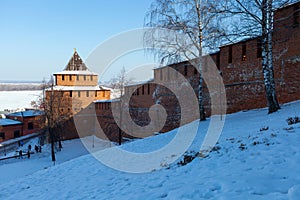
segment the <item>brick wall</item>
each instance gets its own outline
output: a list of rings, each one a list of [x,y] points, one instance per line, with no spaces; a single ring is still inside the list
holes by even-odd
[[[15,138],[15,132],[18,132],[20,137],[21,135],[22,137],[22,132],[23,126],[21,125],[13,125],[11,126],[0,126],[0,132],[5,134],[5,139],[2,139],[0,136],[0,142]]]
[[[13,120],[17,120],[23,122],[22,131],[21,133],[23,136],[26,135],[40,131],[44,126],[43,120],[42,118],[44,117],[40,116],[24,117],[16,117],[8,116],[6,117]]]
[[[98,75],[75,75],[69,74],[71,75],[65,74],[55,74],[56,85],[61,86],[74,86],[78,85],[83,86],[96,86],[98,83]]]
[[[129,109],[130,116],[125,120],[132,120],[137,126],[146,127],[151,123],[150,118],[150,110],[151,106],[158,104],[165,109],[166,116],[166,120],[159,132],[164,132],[169,131],[183,124],[187,123],[199,118],[199,113],[193,107],[188,105],[184,107],[180,107],[180,97],[176,97],[174,93],[179,92],[182,96],[186,96],[187,87],[192,87],[196,99],[198,90],[199,74],[195,68],[188,62],[182,62],[160,68],[154,69],[154,81],[148,83],[131,86],[126,87],[124,100],[129,99],[129,105],[124,105],[124,109]],[[259,38],[255,38],[233,44],[220,47],[220,51],[203,58],[203,73],[206,73],[210,68],[211,63],[216,66],[222,76],[226,94],[227,102],[227,113],[231,113],[244,110],[266,107],[267,105],[263,80],[259,42]],[[300,41],[300,26],[296,23],[299,17],[293,14],[296,8],[300,3],[285,7],[275,12],[275,19],[273,36],[274,42],[274,73],[279,103],[284,103],[300,99],[300,51],[299,47]],[[120,105],[116,102],[102,102],[95,104],[96,108],[97,118],[105,135],[110,139],[114,141],[118,141],[118,127],[115,120],[119,120],[113,117],[111,107]],[[222,105],[217,103],[213,103],[211,98],[219,98],[221,92],[207,92],[218,87],[220,80],[216,77],[208,77],[208,82],[216,78],[215,83],[208,85],[204,82],[204,101],[206,113],[209,117],[212,107],[222,110]],[[189,82],[188,86],[175,81],[178,77],[174,70],[180,73]],[[132,127],[134,124],[123,128],[134,135]],[[183,115],[186,117],[184,121],[180,121]],[[149,134],[141,132],[140,136]],[[173,87],[174,91],[167,89]],[[160,117],[155,117],[158,122]],[[150,89],[148,94],[148,88],[150,84]],[[174,89],[175,85],[178,89]]]

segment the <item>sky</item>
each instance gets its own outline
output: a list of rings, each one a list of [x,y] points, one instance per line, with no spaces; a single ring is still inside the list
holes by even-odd
[[[130,1],[118,0],[111,1],[103,0],[43,0],[0,0],[0,67],[1,71],[0,76],[0,81],[6,80],[31,81],[41,81],[45,78],[48,79],[54,73],[63,70],[72,55],[75,47],[81,57],[85,60],[97,46],[106,40],[119,33],[133,29],[143,27],[144,17],[150,6],[151,0],[128,0]],[[119,61],[119,65],[130,65],[129,61],[125,59],[123,63]]]

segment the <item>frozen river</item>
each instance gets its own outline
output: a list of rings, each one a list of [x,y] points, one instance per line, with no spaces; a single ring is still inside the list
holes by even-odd
[[[42,92],[41,90],[36,90],[34,91],[0,91],[0,111],[2,111],[6,109],[13,110],[27,108],[31,108],[31,104],[30,106],[31,101],[35,101],[41,96]]]

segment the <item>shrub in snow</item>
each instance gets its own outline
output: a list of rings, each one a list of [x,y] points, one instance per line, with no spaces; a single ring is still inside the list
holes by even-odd
[[[273,133],[272,132],[271,137],[277,137],[277,134]]]
[[[199,152],[192,151],[190,152],[186,152],[183,156],[183,160],[182,160],[176,164],[180,165],[178,166],[183,166],[191,162],[197,157],[199,156]]]
[[[265,127],[263,127],[259,130],[261,131],[265,131],[269,129],[269,127],[267,126]]]
[[[239,147],[239,149],[243,151],[243,150],[247,149],[245,144],[241,143]]]
[[[295,123],[300,123],[300,118],[297,116],[293,117],[290,117],[286,120],[288,124],[288,125],[297,124]]]
[[[222,148],[220,146],[214,146],[211,151],[218,151]]]

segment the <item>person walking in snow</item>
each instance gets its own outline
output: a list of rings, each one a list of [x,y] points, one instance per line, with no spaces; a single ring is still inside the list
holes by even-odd
[[[28,159],[30,159],[30,152],[29,149],[27,155],[28,153]]]
[[[29,143],[28,147],[28,151],[31,151],[31,145]]]
[[[36,153],[38,153],[39,149],[37,145],[35,145],[35,149]]]
[[[20,150],[19,153],[19,157],[21,160],[22,156],[22,150]]]

